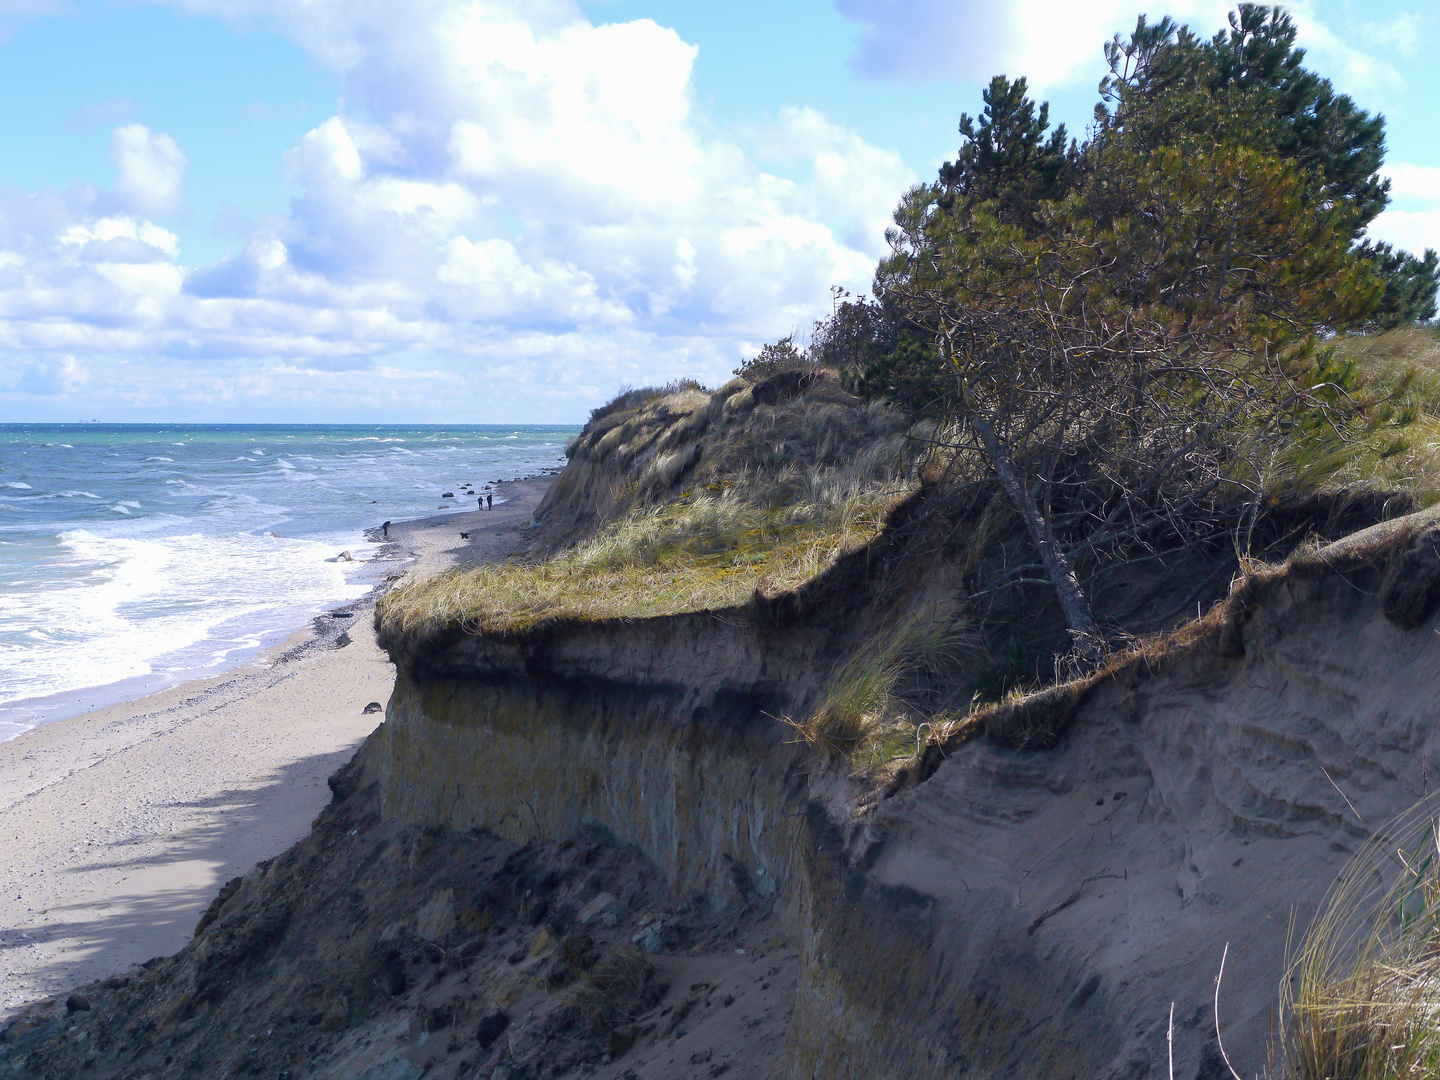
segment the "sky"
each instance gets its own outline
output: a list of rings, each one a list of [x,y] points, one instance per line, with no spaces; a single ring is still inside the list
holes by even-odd
[[[1137,13],[1170,14],[1208,36],[1223,25],[1228,4],[1194,0],[1156,6],[1130,0],[161,0],[0,0],[0,421],[576,423],[620,388],[690,377],[714,385],[763,343],[807,328],[831,309],[831,285],[866,293],[899,195],[956,153],[958,116],[980,111],[980,90],[994,74],[1025,75],[1055,120],[1082,134],[1093,109],[1106,39],[1133,28]],[[1393,200],[1370,234],[1415,252],[1440,245],[1440,142],[1432,103],[1440,100],[1440,12],[1423,0],[1306,0],[1290,5],[1312,67],[1386,121]]]

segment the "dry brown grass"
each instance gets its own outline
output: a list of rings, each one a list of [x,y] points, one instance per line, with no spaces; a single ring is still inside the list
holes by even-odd
[[[1345,869],[1290,962],[1287,978],[1281,982],[1285,1074],[1292,1080],[1430,1080],[1440,1074],[1440,880],[1440,817],[1431,799],[1380,830]]]
[[[827,381],[779,405],[731,407],[749,386],[739,379],[711,394],[686,385],[630,392],[600,411],[575,444],[575,455],[611,469],[611,489],[591,496],[591,506],[615,518],[587,539],[544,559],[518,560],[406,582],[383,598],[377,611],[384,630],[408,636],[426,636],[449,626],[480,634],[515,632],[548,620],[641,618],[728,607],[745,602],[757,591],[770,597],[794,589],[876,537],[889,510],[916,487],[902,419],[886,405],[860,402]]]

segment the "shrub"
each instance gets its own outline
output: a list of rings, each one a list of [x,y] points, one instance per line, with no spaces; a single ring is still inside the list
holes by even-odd
[[[813,366],[804,353],[794,342],[794,333],[774,343],[764,345],[757,356],[742,363],[733,373],[754,383],[785,371],[801,369]]]

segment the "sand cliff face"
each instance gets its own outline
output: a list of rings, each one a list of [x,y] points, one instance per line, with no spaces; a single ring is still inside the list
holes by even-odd
[[[786,816],[802,787],[806,758],[775,719],[802,704],[814,680],[804,641],[758,628],[743,611],[594,626],[549,628],[522,641],[497,644],[473,637],[416,662],[399,677],[375,753],[385,815],[452,828],[482,827],[520,843],[546,840],[587,823],[601,823],[622,841],[640,846],[683,894],[702,893],[722,907],[773,892],[786,875],[796,824]]]
[[[1166,1017],[1175,1002],[1176,1077],[1222,1076],[1212,996],[1223,948],[1230,947],[1218,1018],[1231,1059],[1246,1076],[1264,1068],[1291,921],[1303,928],[1348,855],[1380,824],[1424,797],[1440,770],[1440,646],[1433,623],[1434,575],[1423,557],[1396,571],[1406,552],[1440,544],[1433,529],[1401,550],[1356,560],[1342,544],[1258,587],[1224,634],[1093,690],[1053,749],[1023,752],[983,738],[953,748],[931,776],[860,812],[856,785],[790,740],[775,716],[803,714],[823,678],[832,626],[820,610],[780,631],[755,610],[552,628],[520,640],[460,639],[402,657],[400,679],[371,760],[386,817],[459,829],[477,826],[519,843],[541,843],[596,824],[645,853],[677,888],[723,910],[764,896],[799,946],[796,996],[779,1075],[799,1077],[1166,1076]],[[1396,619],[1395,581],[1419,582],[1421,618]]]

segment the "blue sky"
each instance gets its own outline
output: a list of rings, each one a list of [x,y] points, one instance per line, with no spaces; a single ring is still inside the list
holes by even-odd
[[[303,133],[335,113],[341,81],[275,29],[256,22],[236,24],[162,8],[106,6],[76,9],[66,16],[2,20],[7,32],[0,49],[0,144],[4,149],[0,181],[28,190],[84,184],[112,188],[117,170],[110,151],[111,131],[119,125],[137,121],[174,136],[189,160],[185,181],[186,206],[175,216],[185,260],[209,261],[243,240],[258,216],[283,209],[295,191],[282,169],[282,157]]]
[[[577,420],[619,386],[689,375],[716,382],[762,342],[806,326],[827,309],[830,283],[865,289],[897,196],[955,152],[958,114],[978,111],[980,87],[995,73],[1024,74],[1072,130],[1084,129],[1102,72],[1101,43],[1147,6],[1131,2],[920,0],[687,0],[174,0],[150,3],[0,0],[0,420],[366,420],[482,422]],[[1396,201],[1371,232],[1415,251],[1440,244],[1440,147],[1431,103],[1440,100],[1440,16],[1419,3],[1312,0],[1292,7],[1313,66],[1387,121]],[[1208,33],[1222,25],[1226,4],[1178,0],[1167,11]]]

